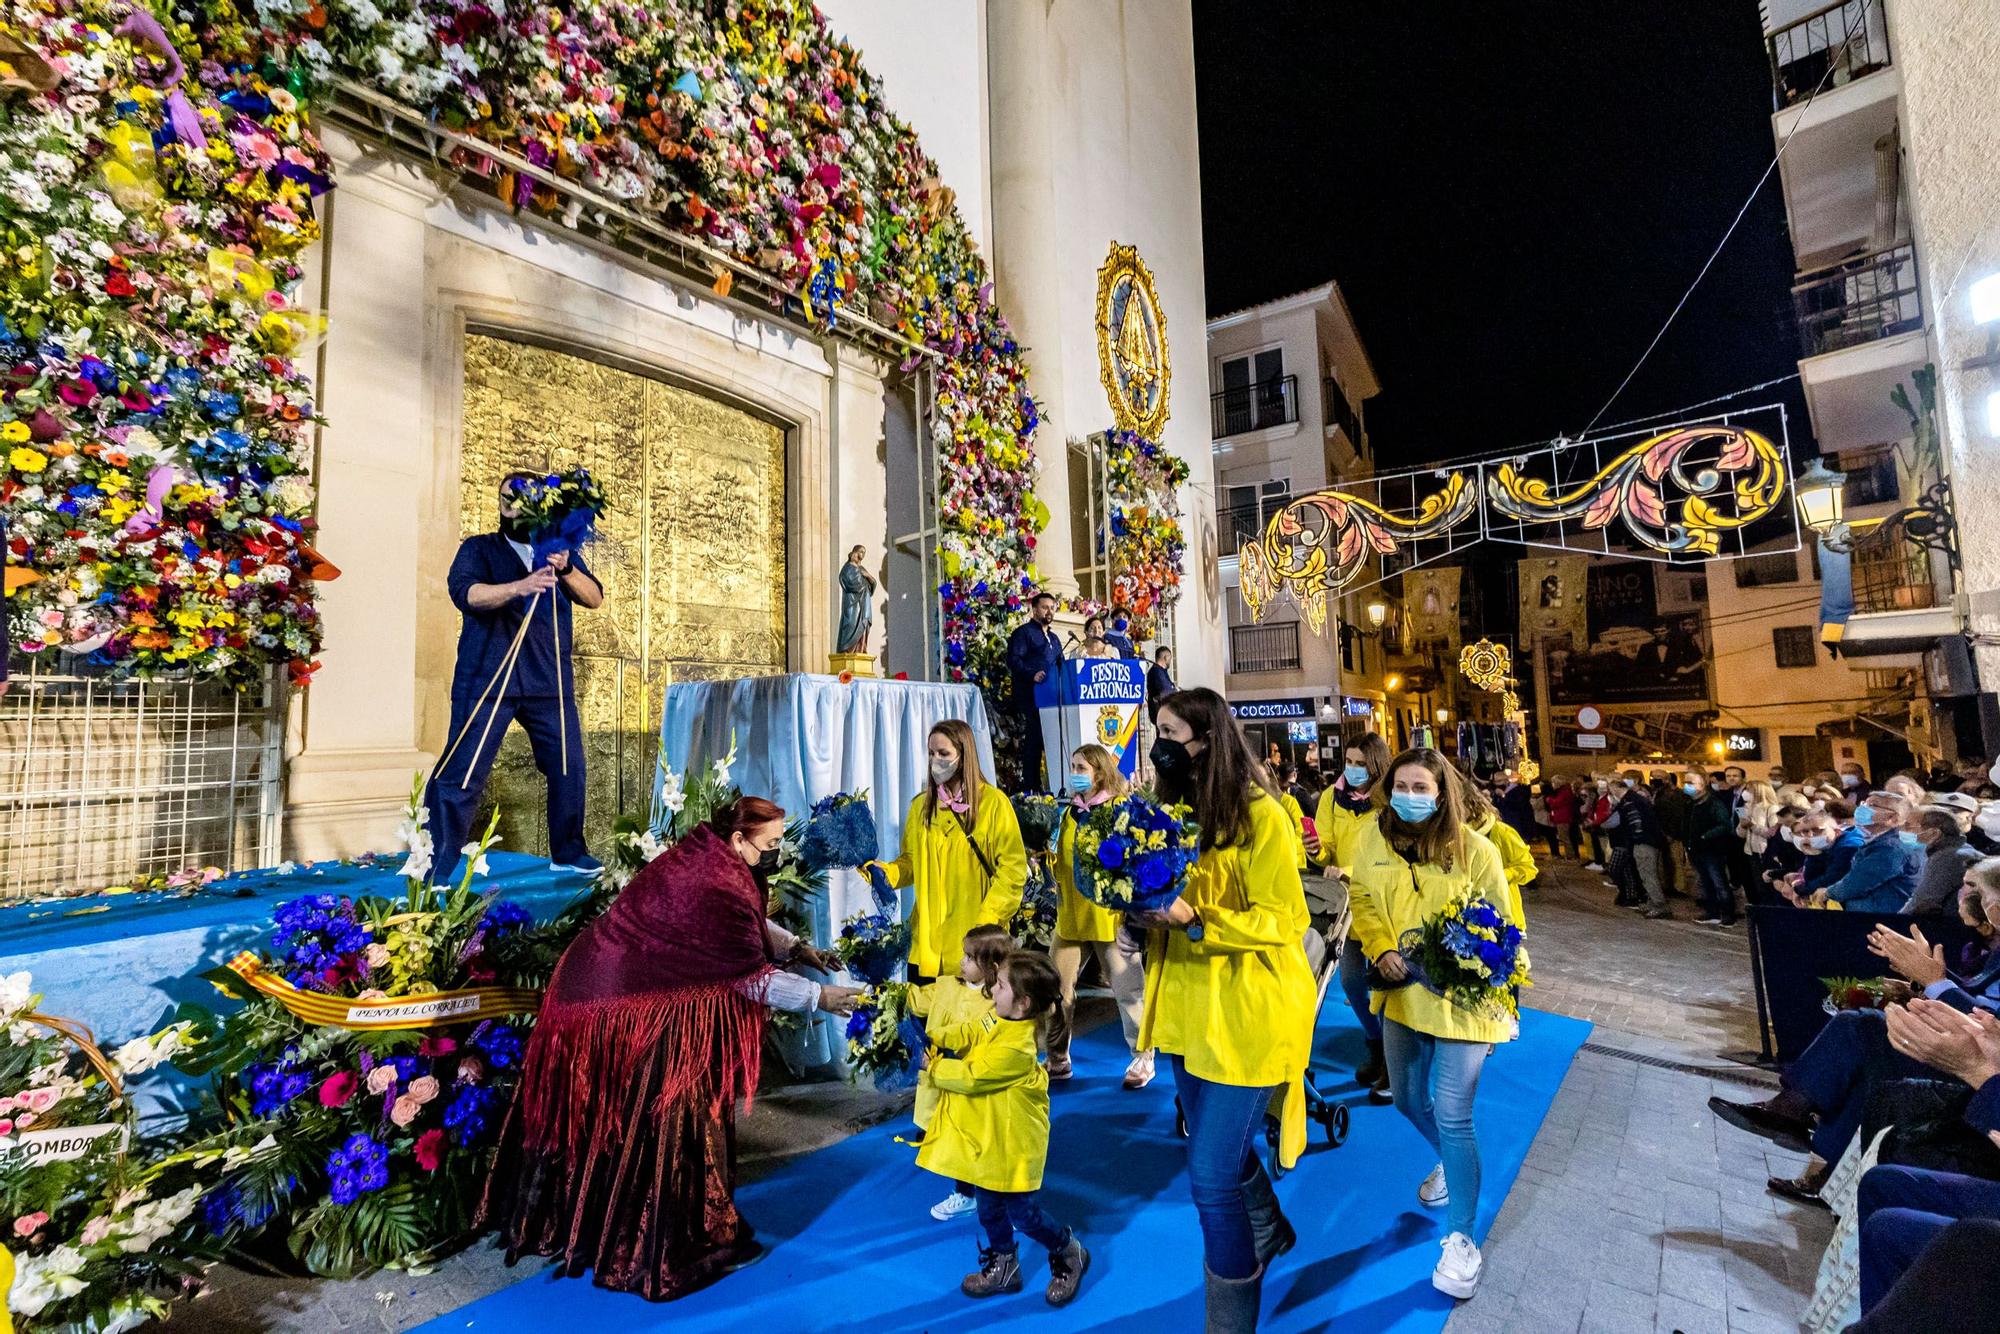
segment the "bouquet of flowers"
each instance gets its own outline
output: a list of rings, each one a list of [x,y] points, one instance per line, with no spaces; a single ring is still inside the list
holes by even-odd
[[[1186,805],[1162,805],[1136,792],[1121,800],[1101,804],[1080,816],[1075,843],[1074,871],[1077,890],[1102,907],[1132,911],[1157,911],[1181,896],[1187,875],[1200,855],[1199,828]]]
[[[529,535],[529,540],[538,561],[557,551],[576,551],[594,539],[596,522],[608,506],[604,491],[586,469],[580,468],[565,473],[550,473],[542,478],[515,478],[502,489],[502,504]]]
[[[72,1023],[36,1013],[38,1001],[28,972],[0,978],[0,1028],[12,1036],[0,1049],[0,1225],[14,1257],[14,1282],[4,1299],[21,1332],[125,1328],[166,1312],[169,1298],[199,1276],[192,1259],[161,1246],[195,1207],[200,1188],[158,1196],[157,1172],[127,1158],[134,1115],[114,1082],[151,1070],[197,1040],[190,1023],[177,1023],[151,1036],[136,1038],[107,1057]]]
[[[1048,859],[1044,856],[1031,859],[1020,905],[1009,924],[1009,931],[1021,947],[1048,950],[1053,940],[1059,905],[1059,895]]]
[[[816,802],[807,818],[799,843],[800,856],[809,868],[822,872],[838,868],[856,868],[879,858],[879,844],[875,820],[865,789],[854,793],[839,793]]]
[[[1906,999],[1909,993],[1907,984],[1888,977],[1867,978],[1843,976],[1820,978],[1829,993],[1824,1007],[1831,1013],[1841,1010],[1883,1009],[1901,999]]]
[[[888,981],[869,988],[850,1015],[846,1027],[850,1081],[865,1073],[871,1076],[879,1089],[891,1090],[914,1082],[918,1054],[921,1050],[921,1023],[909,1011],[910,984]]]
[[[910,937],[907,923],[897,922],[881,911],[856,917],[843,924],[833,950],[845,971],[874,987],[889,983],[908,956]]]
[[[1517,990],[1529,984],[1529,962],[1522,931],[1506,919],[1491,901],[1469,890],[1429,917],[1420,927],[1403,933],[1398,948],[1416,981],[1458,1007],[1493,1017],[1517,1018]]]
[[[1029,854],[1046,853],[1053,850],[1062,815],[1062,805],[1056,797],[1044,794],[1016,794],[1012,800],[1025,847]]]

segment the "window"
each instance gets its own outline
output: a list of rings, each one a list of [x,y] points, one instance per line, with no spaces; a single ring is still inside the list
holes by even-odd
[[[1844,452],[1838,456],[1838,467],[1846,476],[1844,495],[1846,505],[1850,510],[1868,505],[1897,502],[1900,496],[1894,452],[1885,446]]]
[[[1772,634],[1774,655],[1777,668],[1813,668],[1817,662],[1817,647],[1815,631],[1812,626],[1773,627]]]
[[[1796,553],[1787,551],[1748,556],[1732,561],[1736,587],[1745,588],[1794,583],[1798,581]]]
[[[1270,348],[1243,356],[1225,359],[1220,362],[1220,389],[1212,395],[1213,431],[1216,439],[1297,421],[1296,378],[1285,374],[1282,348]]]

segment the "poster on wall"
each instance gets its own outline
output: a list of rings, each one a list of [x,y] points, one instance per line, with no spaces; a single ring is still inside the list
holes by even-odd
[[[1462,567],[1443,566],[1421,570],[1411,570],[1404,573],[1404,616],[1411,642],[1416,645],[1443,644],[1455,649],[1459,640]]]
[[[1545,642],[1551,703],[1562,705],[1698,702],[1708,698],[1706,626],[1700,613],[1685,613],[1654,618],[1646,625],[1614,625],[1593,634],[1588,644],[1580,647],[1568,636]]]
[[[1588,635],[1593,642],[1602,640],[1610,631],[1626,629],[1647,629],[1656,623],[1658,611],[1653,567],[1635,563],[1596,565],[1588,570]]]
[[[1530,643],[1539,638],[1567,634],[1582,640],[1587,630],[1585,615],[1586,558],[1578,556],[1528,558],[1518,562],[1517,585],[1520,591],[1519,623],[1523,642]]]

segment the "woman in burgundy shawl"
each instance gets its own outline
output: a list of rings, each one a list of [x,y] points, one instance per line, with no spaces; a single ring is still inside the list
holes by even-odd
[[[794,959],[823,967],[830,961],[767,920],[762,877],[775,863],[784,828],[784,811],[761,798],[745,797],[722,809],[642,870],[607,911],[571,944],[555,972],[526,1054],[520,1087],[508,1114],[478,1217],[503,1232],[510,1264],[524,1252],[557,1257],[568,1276],[592,1268],[596,1284],[662,1301],[682,1296],[761,1257],[763,1249],[735,1207],[735,1103],[755,1093],[767,1007],[847,1012],[857,993],[780,971],[778,965]]]

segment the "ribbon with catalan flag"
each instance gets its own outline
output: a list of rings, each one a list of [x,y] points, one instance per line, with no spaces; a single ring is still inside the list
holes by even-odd
[[[382,1030],[436,1027],[533,1013],[539,1009],[541,993],[533,988],[481,987],[381,998],[350,998],[300,990],[277,973],[265,967],[254,953],[245,951],[225,966],[252,988],[276,1000],[293,1015],[314,1024],[352,1030]]]

